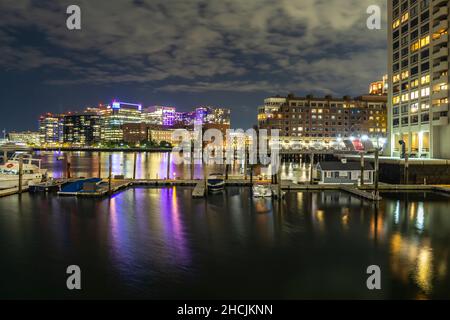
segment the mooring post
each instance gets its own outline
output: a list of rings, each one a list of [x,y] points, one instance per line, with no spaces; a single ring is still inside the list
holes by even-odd
[[[281,175],[281,171],[282,161],[281,156],[279,156],[277,172],[277,180],[278,184],[277,185],[278,201],[281,201],[282,199],[282,195],[281,186],[282,182]]]
[[[101,179],[102,166],[101,163],[101,152],[98,152],[98,178]]]
[[[3,157],[3,162],[5,165],[8,160],[8,153],[5,149]]]
[[[375,151],[375,156],[374,154],[375,160],[375,195],[378,200],[379,198],[379,150],[378,147]]]
[[[191,143],[190,158],[190,174],[191,180],[194,180],[194,172],[195,164],[194,149],[194,145],[195,144]]]
[[[20,194],[22,193],[23,185],[23,158],[22,154],[19,158],[19,176],[18,193]]]
[[[364,165],[365,167],[364,158],[364,152],[361,152],[360,157],[361,155],[361,164],[360,162],[361,167],[360,180],[360,185],[361,187],[364,186],[364,168],[365,170]]]
[[[137,160],[137,154],[135,151],[134,155],[133,172],[133,180],[136,180],[136,176]]]
[[[109,166],[108,183],[108,192],[111,196],[112,190],[112,154],[110,154],[109,157]]]
[[[244,153],[244,179],[246,182],[247,178],[247,167],[248,169],[247,164],[247,145],[245,142]]]
[[[171,156],[171,152],[168,152],[166,173],[166,179],[169,180],[170,180],[170,166]]]
[[[409,183],[409,155],[407,154],[405,154],[405,165],[404,170],[405,180],[405,184],[408,185]]]
[[[67,153],[65,157],[66,163],[66,173],[67,179],[71,179],[71,169],[70,171],[71,167],[70,158],[68,154]]]

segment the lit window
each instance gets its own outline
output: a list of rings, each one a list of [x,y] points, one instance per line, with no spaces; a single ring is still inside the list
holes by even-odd
[[[428,87],[429,88],[425,88],[421,90],[421,97],[425,97],[430,95],[430,88]]]
[[[421,84],[424,85],[422,84],[426,84],[430,83],[430,75],[425,75],[427,76],[422,76],[421,79]]]
[[[403,16],[402,14],[401,21],[403,23],[405,22],[408,21],[409,17],[409,12],[406,12]]]

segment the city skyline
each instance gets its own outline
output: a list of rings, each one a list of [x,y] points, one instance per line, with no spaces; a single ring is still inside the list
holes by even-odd
[[[7,118],[0,119],[0,127],[9,130],[31,130],[36,128],[39,115],[45,111],[60,113],[66,110],[79,111],[86,106],[109,102],[114,98],[158,105],[173,105],[184,111],[199,105],[219,105],[231,108],[233,128],[248,128],[256,123],[257,109],[264,98],[277,94],[355,96],[367,91],[366,84],[381,77],[387,70],[387,44],[386,7],[383,1],[358,1],[343,4],[339,1],[310,1],[250,2],[233,1],[206,4],[201,1],[174,1],[168,4],[156,1],[101,5],[82,1],[77,2],[82,11],[82,30],[72,31],[65,29],[66,3],[37,5],[27,1],[2,4],[1,21],[2,26],[0,47],[8,58],[0,62],[2,95],[4,106],[13,106]],[[366,27],[367,7],[374,4],[382,8],[382,30],[370,30]],[[29,117],[21,117],[25,111]]]

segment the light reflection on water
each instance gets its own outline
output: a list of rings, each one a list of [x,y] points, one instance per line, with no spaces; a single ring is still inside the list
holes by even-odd
[[[20,198],[14,196],[0,199],[0,250],[2,254],[1,273],[9,275],[0,288],[0,297],[72,297],[65,289],[65,266],[76,263],[82,267],[85,286],[83,290],[84,297],[155,298],[434,298],[450,298],[449,253],[450,222],[448,198],[430,194],[383,194],[384,199],[377,208],[373,204],[340,192],[288,193],[285,201],[280,204],[269,199],[253,199],[248,188],[229,188],[222,194],[208,197],[208,201],[191,198],[192,188],[130,189],[108,199],[81,199],[25,194]],[[365,286],[367,265],[378,264],[382,271],[382,292],[370,292]]]
[[[109,156],[112,155],[112,171],[113,175],[123,175],[127,178],[133,178],[134,162],[134,153],[118,152],[68,152],[67,154],[71,163],[71,177],[98,177],[99,165],[101,170],[101,176],[104,178],[109,175]],[[168,153],[137,153],[136,168],[136,179],[161,179],[167,177],[167,171]],[[48,170],[52,177],[57,178],[61,178],[65,176],[65,162],[56,158],[61,155],[59,152],[37,152],[37,156],[43,160],[43,167]],[[309,164],[287,163],[282,165],[282,178],[292,180],[296,182],[302,182],[309,181],[310,169]],[[191,169],[189,165],[179,165],[175,164],[171,156],[170,169],[170,178],[191,179]],[[238,175],[243,174],[244,167],[242,163],[235,162],[231,168],[230,175]],[[201,179],[203,175],[202,165],[196,164],[194,167],[194,179]],[[209,165],[209,172],[224,172],[224,165]],[[270,166],[269,169],[255,170],[255,175],[270,172]]]

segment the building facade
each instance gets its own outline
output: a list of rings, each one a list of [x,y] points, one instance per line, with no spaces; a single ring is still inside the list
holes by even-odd
[[[61,115],[57,115],[50,113],[41,116],[39,120],[39,128],[40,144],[58,144],[63,142],[63,118]]]
[[[277,130],[284,141],[299,141],[305,143],[335,143],[347,139],[370,139],[377,145],[384,142],[387,132],[387,117],[386,96],[370,95],[361,96],[353,99],[349,97],[335,98],[328,96],[321,98],[316,98],[311,96],[303,97],[297,97],[290,95],[284,98],[279,96],[266,99],[264,106],[259,108],[258,117],[258,129]]]
[[[370,84],[369,90],[369,94],[372,95],[387,95],[388,93],[388,75],[384,75],[386,76],[383,76],[382,80],[377,81]]]
[[[97,113],[89,112],[82,113],[68,113],[63,116],[63,143],[67,143],[72,145],[91,146],[101,141],[101,136],[100,117]]]
[[[448,35],[449,13],[449,0],[388,0],[389,40],[388,49],[389,79],[389,109],[388,117],[390,137],[390,155],[396,157],[402,155],[400,142],[404,143],[407,153],[410,157],[425,158],[441,158],[450,159],[450,145],[447,141],[450,137],[450,126],[448,118],[449,104],[449,76],[448,72],[449,62],[449,39]]]
[[[132,146],[140,144],[149,141],[149,129],[151,127],[147,124],[143,122],[139,123],[129,123],[125,124],[122,126],[123,132],[123,141],[128,144]]]
[[[101,129],[101,138],[102,142],[119,142],[123,141],[123,131],[122,127],[124,124],[135,123],[142,123],[142,105],[138,104],[119,102],[114,101],[111,106],[107,106],[100,109],[99,113],[100,117]]]
[[[12,132],[8,133],[8,137],[9,141],[13,142],[24,143],[30,146],[38,146],[40,143],[40,133],[38,132],[27,131],[25,132]]]

